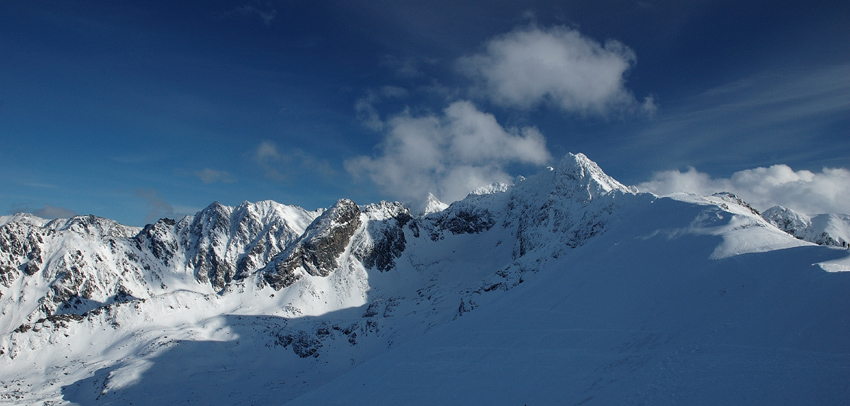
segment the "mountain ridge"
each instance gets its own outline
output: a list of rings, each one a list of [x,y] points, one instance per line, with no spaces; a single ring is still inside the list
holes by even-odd
[[[379,359],[416,359],[417,350],[443,362],[455,362],[424,342],[452,342],[446,334],[459,337],[475,353],[490,343],[485,326],[492,325],[508,336],[536,329],[560,336],[555,325],[587,332],[607,325],[669,337],[696,320],[706,320],[705,339],[690,334],[648,354],[685,363],[694,381],[664,381],[663,387],[676,384],[699,388],[704,361],[676,351],[745,341],[734,326],[756,322],[769,305],[782,307],[790,314],[829,314],[812,320],[800,351],[827,351],[833,358],[813,364],[794,358],[794,366],[845,377],[850,367],[850,351],[827,335],[848,336],[847,328],[830,325],[848,304],[839,293],[850,288],[848,251],[814,246],[780,230],[734,195],[657,197],[620,184],[582,154],[568,154],[554,167],[509,186],[492,187],[433,212],[417,215],[401,203],[387,202],[359,205],[344,198],[328,209],[312,211],[268,201],[227,206],[215,202],[197,214],[178,220],[162,219],[143,228],[126,228],[95,217],[48,221],[24,214],[0,219],[0,328],[0,384],[27,383],[41,389],[11,390],[0,399],[11,403],[72,402],[79,404],[209,402],[240,395],[247,403],[314,402],[368,401],[368,394],[349,390],[388,367]],[[626,352],[626,364],[647,356],[639,343],[654,338],[619,332],[610,340],[591,333],[586,337],[552,342],[565,366],[578,361],[562,355],[588,346],[581,340],[624,341],[624,349],[593,346],[602,358],[577,363],[578,383],[594,377],[631,382],[607,395],[599,390],[612,385],[564,386],[589,395],[563,394],[575,403],[607,403],[640,398],[652,403],[673,404],[677,397],[637,396],[637,388],[666,370],[657,365],[634,377],[615,371],[616,354]],[[524,400],[504,391],[508,379],[519,379],[531,387],[535,384],[510,373],[500,377],[486,371],[508,367],[500,362],[458,358],[497,386],[467,376],[505,399],[548,403],[524,390]],[[444,401],[426,381],[411,393],[383,386],[379,403]],[[767,271],[772,266],[807,289],[785,305],[777,295],[790,287]],[[801,319],[772,315],[772,335],[790,334]],[[768,346],[789,344],[757,334],[768,347],[760,352],[734,352],[764,362],[777,355]],[[413,372],[464,381],[462,376],[421,362]],[[528,339],[516,337],[527,359],[542,362]],[[450,403],[470,403],[473,395],[451,385],[456,395]],[[225,369],[245,378],[224,380]],[[757,364],[746,364],[744,371],[762,371]],[[838,388],[823,394],[848,396]],[[520,363],[526,373],[534,364]],[[733,308],[721,300],[733,297]],[[499,311],[513,316],[498,320]],[[316,392],[323,385],[336,390]],[[740,312],[750,306],[760,312]]]

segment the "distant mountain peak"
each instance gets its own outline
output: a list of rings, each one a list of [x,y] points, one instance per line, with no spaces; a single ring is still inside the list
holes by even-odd
[[[593,199],[613,191],[619,191],[632,194],[637,191],[624,185],[608,175],[593,161],[581,153],[575,154],[569,153],[563,157],[554,171],[554,175],[560,189],[567,189],[588,199]]]
[[[782,206],[774,206],[764,211],[763,218],[781,230],[799,239],[821,245],[847,247],[850,242],[850,215],[834,214],[821,214],[810,216]]]
[[[414,211],[413,213],[421,216],[425,216],[430,214],[439,212],[445,210],[449,205],[441,201],[435,196],[429,192],[427,198],[419,204]]]

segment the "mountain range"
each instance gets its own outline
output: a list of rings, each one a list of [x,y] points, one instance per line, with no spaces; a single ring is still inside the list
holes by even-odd
[[[0,217],[0,402],[7,404],[475,404],[846,404],[850,399],[850,216],[837,214],[806,215],[778,206],[761,213],[733,194],[655,196],[621,184],[582,154],[567,154],[558,164],[530,177],[479,189],[449,206],[432,197],[416,208],[392,201],[361,205],[344,198],[328,208],[313,211],[269,201],[227,206],[215,202],[193,216],[161,220],[139,229],[90,215],[49,221],[27,214]]]

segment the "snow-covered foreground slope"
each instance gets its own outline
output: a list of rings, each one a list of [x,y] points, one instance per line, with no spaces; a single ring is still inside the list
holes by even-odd
[[[27,250],[5,251],[9,283],[1,285],[4,325],[14,325],[0,339],[0,403],[21,404],[375,404],[841,404],[850,400],[850,272],[849,251],[802,242],[770,224],[732,195],[655,197],[636,193],[609,177],[583,155],[567,155],[558,166],[509,187],[495,186],[445,208],[434,205],[420,217],[395,202],[361,206],[343,199],[328,210],[313,212],[266,202],[232,208],[214,204],[194,217],[110,235],[48,233],[41,219],[2,219],[8,241],[41,248],[41,267],[29,274]],[[49,295],[62,272],[85,276],[88,284],[116,294],[88,299],[86,308],[63,307],[63,296]],[[98,277],[90,260],[74,269],[49,264],[73,251],[72,238],[84,238],[81,257],[92,258],[99,252],[107,265],[126,259],[125,268],[102,266]],[[58,311],[28,310],[47,299]],[[85,297],[85,290],[71,291],[70,297]],[[134,294],[120,296],[120,286]]]
[[[637,207],[604,234],[550,262],[525,284],[500,296],[497,301],[368,362],[318,390],[307,393],[290,404],[554,404],[574,405],[647,404],[846,404],[850,398],[850,273],[826,273],[817,263],[847,258],[846,251],[790,243],[788,248],[765,251],[764,246],[715,259],[717,250],[729,242],[763,238],[757,218],[741,218],[713,205],[699,205],[667,198]]]

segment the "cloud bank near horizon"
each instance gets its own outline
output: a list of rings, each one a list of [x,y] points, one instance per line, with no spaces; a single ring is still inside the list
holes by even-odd
[[[714,178],[691,167],[685,173],[678,170],[658,172],[653,175],[652,179],[637,186],[640,191],[664,195],[677,192],[684,192],[705,195],[726,191],[734,193],[758,209],[763,210],[775,206],[783,206],[807,214],[837,213],[850,215],[850,170],[843,168],[823,168],[821,172],[814,172],[806,170],[795,171],[787,165],[780,164],[735,172],[729,179]]]

